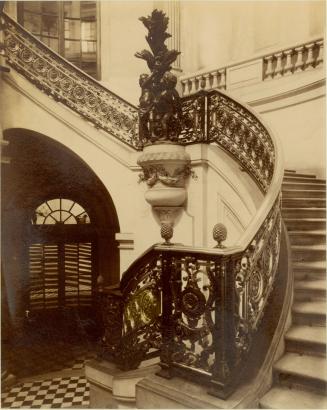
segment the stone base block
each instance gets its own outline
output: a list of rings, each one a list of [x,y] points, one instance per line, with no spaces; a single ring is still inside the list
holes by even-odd
[[[136,398],[135,400],[136,388],[136,384],[146,377],[152,375],[161,368],[157,365],[158,359],[155,360],[144,362],[142,367],[138,369],[129,371],[120,371],[114,364],[101,360],[93,360],[85,365],[85,375],[90,385],[90,408],[135,408]]]

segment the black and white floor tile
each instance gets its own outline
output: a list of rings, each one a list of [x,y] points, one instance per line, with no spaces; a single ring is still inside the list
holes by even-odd
[[[9,391],[2,394],[1,405],[2,408],[62,408],[77,407],[81,406],[86,407],[89,405],[89,386],[85,377],[73,376],[75,377],[56,378],[55,379],[24,383],[11,388]]]

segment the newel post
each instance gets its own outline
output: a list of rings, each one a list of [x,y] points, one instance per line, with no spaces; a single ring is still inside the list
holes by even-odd
[[[234,282],[231,257],[226,256],[222,256],[217,258],[215,265],[215,274],[217,290],[217,296],[215,308],[215,326],[213,334],[215,355],[215,360],[209,392],[210,394],[220,398],[225,399],[232,393],[234,385],[234,375],[235,353],[234,349],[235,339],[234,312]]]

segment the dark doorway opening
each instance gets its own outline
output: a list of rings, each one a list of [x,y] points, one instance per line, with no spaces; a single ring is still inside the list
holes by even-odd
[[[90,167],[69,149],[43,135],[25,129],[11,129],[4,132],[5,139],[9,141],[5,154],[11,158],[10,164],[3,164],[2,173],[2,280],[6,295],[3,299],[6,305],[1,312],[7,312],[7,317],[2,318],[6,325],[2,334],[4,368],[11,367],[15,374],[26,376],[26,372],[33,372],[33,366],[38,365],[34,372],[52,371],[51,361],[61,355],[66,357],[62,366],[66,366],[71,357],[72,349],[83,344],[87,349],[101,335],[101,327],[98,320],[96,282],[101,275],[105,286],[119,282],[119,252],[115,239],[115,233],[120,231],[117,214],[112,200],[106,188]],[[55,369],[59,365],[55,359]],[[44,349],[49,353],[44,355]]]

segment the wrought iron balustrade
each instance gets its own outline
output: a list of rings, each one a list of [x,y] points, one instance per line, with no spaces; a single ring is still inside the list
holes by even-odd
[[[65,105],[99,128],[108,132],[120,140],[134,148],[139,149],[138,137],[138,119],[137,108],[110,91],[95,80],[53,51],[4,13],[1,13],[2,27],[4,34],[4,47],[7,63],[48,95]]]
[[[271,183],[275,167],[275,150],[274,143],[267,129],[251,111],[224,93],[219,91],[212,91],[208,92],[202,91],[194,95],[183,99],[182,109],[183,111],[183,130],[179,137],[179,143],[183,144],[202,143],[214,143],[218,145],[230,154],[249,174],[257,184],[263,193],[267,192]]]
[[[276,280],[281,236],[280,196],[278,197],[268,215],[248,246],[243,250],[239,247],[220,249],[197,249],[189,247],[155,245],[129,268],[123,276],[118,297],[117,290],[102,293],[106,333],[104,349],[122,370],[133,369],[139,366],[141,362],[156,355],[160,355],[161,375],[169,378],[175,375],[198,380],[212,387],[212,393],[224,398],[232,391],[250,350],[254,346],[268,302]]]

